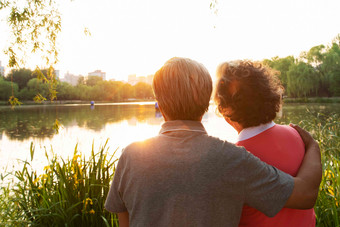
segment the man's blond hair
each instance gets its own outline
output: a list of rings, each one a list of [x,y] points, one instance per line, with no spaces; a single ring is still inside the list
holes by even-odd
[[[212,89],[212,82],[211,77],[207,69],[201,64],[191,59],[175,57],[167,61],[162,68],[155,73],[152,86],[158,104],[163,114],[169,120],[200,120],[204,113],[208,110]]]

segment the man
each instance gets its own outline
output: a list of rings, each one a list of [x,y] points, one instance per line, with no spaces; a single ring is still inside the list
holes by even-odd
[[[190,59],[182,58],[172,58],[154,75],[153,87],[156,98],[165,121],[158,136],[142,142],[133,143],[126,147],[120,158],[105,206],[108,211],[118,213],[120,226],[237,226],[239,221],[243,205],[247,204],[259,210],[269,216],[274,216],[283,206],[304,209],[313,207],[316,199],[321,178],[321,168],[319,147],[309,134],[297,127],[306,146],[306,154],[299,172],[295,178],[288,175],[275,168],[264,163],[243,148],[207,135],[201,121],[203,115],[208,109],[212,88],[212,83],[210,75],[204,66]]]

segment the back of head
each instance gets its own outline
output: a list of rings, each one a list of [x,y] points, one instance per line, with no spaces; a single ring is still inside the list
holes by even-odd
[[[223,63],[218,67],[217,73],[218,79],[214,99],[218,107],[220,113],[231,120],[238,123],[245,128],[259,125],[270,122],[276,117],[276,113],[280,110],[283,88],[275,74],[275,72],[269,68],[263,67],[261,64],[248,61],[237,61],[239,62]]]
[[[180,58],[176,57],[169,60],[164,64],[164,66],[155,73],[152,86],[153,86],[153,90],[159,106],[163,114],[169,120],[199,120],[208,109],[212,90],[212,82],[211,77],[207,69],[201,64],[193,60],[186,58]]]

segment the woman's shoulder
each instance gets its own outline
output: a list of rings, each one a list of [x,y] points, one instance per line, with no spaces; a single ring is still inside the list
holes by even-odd
[[[274,130],[280,133],[288,133],[293,135],[296,136],[300,137],[299,133],[292,127],[288,125],[278,124],[276,124],[275,127],[273,127]]]

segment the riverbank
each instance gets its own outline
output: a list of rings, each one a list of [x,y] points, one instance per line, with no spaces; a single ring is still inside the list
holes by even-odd
[[[313,97],[309,98],[284,98],[283,101],[285,103],[340,103],[340,97]]]
[[[109,152],[107,142],[96,151],[93,145],[88,147],[90,155],[85,158],[85,154],[80,152],[77,144],[71,152],[74,156],[64,159],[53,154],[60,154],[60,150],[51,148],[52,154],[45,153],[49,164],[39,169],[31,162],[37,159],[41,160],[41,156],[35,157],[35,147],[32,142],[29,151],[31,158],[24,162],[21,168],[13,172],[1,174],[0,179],[0,226],[72,226],[110,226],[119,227],[117,217],[104,209],[104,203],[114,174],[115,166],[118,160],[114,156],[115,152]],[[340,171],[340,123],[338,114],[331,114],[325,121],[318,117],[301,122],[301,126],[309,131],[319,143],[322,154],[323,178],[319,190],[319,195],[314,208],[316,215],[316,227],[333,226],[340,226],[340,184],[339,179]],[[6,181],[13,176],[15,180]]]
[[[283,99],[284,103],[340,103],[340,97],[314,97],[310,98],[285,98]],[[29,101],[25,100],[26,101],[21,101],[23,106],[24,105],[51,105],[78,104],[90,104],[90,100],[56,100],[52,102],[50,101],[44,101],[41,103],[37,103],[33,101]],[[151,99],[130,99],[126,100],[123,100],[118,102],[114,102],[115,103],[125,103],[146,102],[155,102],[155,100]],[[113,102],[103,101],[95,101],[95,104],[98,104],[113,103]],[[8,101],[0,101],[0,106],[4,106],[9,105]]]
[[[60,100],[48,101],[44,101],[40,103],[35,102],[30,100],[23,100],[25,101],[18,100],[23,103],[20,105],[56,105],[75,104],[88,104],[90,105],[92,100]],[[123,100],[118,102],[100,101],[94,101],[94,104],[116,103],[127,103],[146,102],[155,102],[155,100],[151,99],[130,99],[126,100]],[[0,106],[10,106],[9,102],[7,101],[0,101]]]

